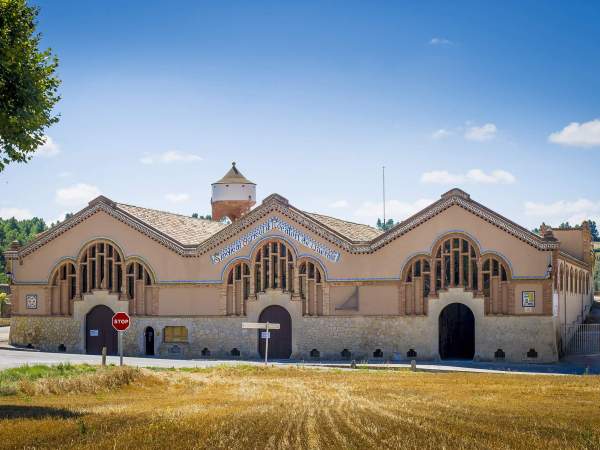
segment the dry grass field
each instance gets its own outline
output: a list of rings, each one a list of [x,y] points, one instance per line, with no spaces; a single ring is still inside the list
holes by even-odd
[[[600,448],[600,378],[591,376],[539,376],[356,370],[348,371],[293,368],[225,367],[201,370],[161,370],[64,366],[60,368],[26,368],[0,372],[0,447],[5,448],[240,448],[487,448]]]

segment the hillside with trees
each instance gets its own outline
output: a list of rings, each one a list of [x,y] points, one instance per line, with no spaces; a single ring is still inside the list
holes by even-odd
[[[37,217],[25,220],[17,220],[14,218],[4,219],[0,218],[0,283],[8,283],[8,278],[6,275],[6,263],[4,253],[13,241],[17,240],[22,245],[28,243],[38,234],[44,231],[48,228],[43,219]]]

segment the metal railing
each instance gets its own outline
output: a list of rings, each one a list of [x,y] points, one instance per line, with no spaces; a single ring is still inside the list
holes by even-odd
[[[566,347],[565,349],[567,354],[577,354],[581,355],[588,354],[600,353],[600,324],[576,324],[567,326],[565,339]]]

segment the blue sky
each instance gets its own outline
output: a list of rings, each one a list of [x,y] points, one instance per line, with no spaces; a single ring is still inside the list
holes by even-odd
[[[386,165],[388,216],[401,220],[457,185],[476,200],[527,227],[593,218],[600,220],[600,99],[599,78],[600,6],[597,2],[349,2],[119,2],[35,1],[41,8],[39,24],[44,46],[50,46],[60,58],[60,122],[47,131],[48,141],[29,164],[13,164],[0,174],[0,216],[40,216],[51,221],[82,207],[99,192],[117,201],[187,214],[210,212],[210,184],[225,173],[233,160],[246,176],[257,183],[259,200],[276,191],[302,209],[372,224],[381,213],[381,166]]]

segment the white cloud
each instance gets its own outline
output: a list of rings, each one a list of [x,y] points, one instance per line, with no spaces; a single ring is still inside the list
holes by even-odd
[[[64,178],[69,177],[73,174],[72,173],[67,171],[63,171],[58,174],[59,177]]]
[[[453,131],[442,128],[441,128],[432,133],[431,138],[435,140],[441,140],[446,138],[454,134],[454,132]]]
[[[33,218],[33,214],[27,209],[16,208],[12,207],[4,207],[0,209],[0,218],[9,219],[13,217],[18,220],[22,220],[29,219]]]
[[[464,136],[467,140],[482,142],[491,140],[495,138],[497,132],[497,128],[495,124],[491,123],[488,123],[481,126],[471,126],[466,129]]]
[[[451,45],[454,43],[453,42],[445,38],[433,37],[429,42],[430,45]]]
[[[335,201],[329,205],[332,208],[345,208],[349,207],[349,202],[346,200],[339,200]]]
[[[151,155],[147,155],[141,158],[140,161],[143,164],[148,164],[163,163],[167,164],[175,162],[197,162],[202,160],[201,156],[194,154],[181,152],[172,150],[174,151],[169,151],[159,154]]]
[[[491,173],[487,174],[483,171],[479,169],[472,169],[468,171],[466,176],[467,180],[471,181],[475,183],[504,184],[511,184],[516,181],[516,177],[510,173],[506,171],[502,170],[493,170]]]
[[[165,195],[165,197],[169,202],[176,203],[181,203],[190,200],[190,195],[186,193],[170,193]]]
[[[49,225],[55,223],[62,222],[64,221],[66,217],[67,211],[61,212],[58,216],[53,219],[46,220],[47,225]]]
[[[433,203],[433,200],[427,199],[419,199],[414,202],[405,202],[397,200],[390,200],[386,201],[386,218],[392,218],[396,221],[400,221],[421,210],[432,203]],[[383,202],[365,202],[353,213],[358,222],[374,225],[378,218],[382,218],[383,214]]]
[[[573,122],[571,123],[560,131],[552,133],[548,138],[549,142],[566,146],[589,148],[589,147],[600,146],[600,119],[596,119],[591,121],[583,123]]]
[[[560,200],[552,203],[542,203],[530,201],[525,202],[525,215],[540,218],[557,226],[561,223],[567,221],[572,225],[578,225],[583,221],[589,219],[600,221],[600,201],[595,202],[585,198],[581,198],[573,201]]]
[[[101,192],[98,187],[83,183],[79,183],[69,187],[59,189],[56,191],[55,200],[60,205],[74,208],[78,208],[83,206],[91,200],[101,194]]]
[[[442,184],[480,183],[487,184],[511,184],[516,181],[516,177],[512,174],[506,171],[498,169],[487,173],[480,169],[470,169],[466,174],[453,173],[443,170],[426,172],[421,175],[421,182],[425,183]]]
[[[44,137],[45,141],[40,147],[38,147],[35,153],[40,156],[49,158],[50,157],[54,157],[60,153],[60,148],[58,144],[54,142],[50,136],[47,135]]]
[[[429,171],[431,172],[426,172],[421,175],[421,182],[425,183],[448,184],[455,184],[460,183],[465,181],[465,176],[460,174],[452,174],[447,171]]]

